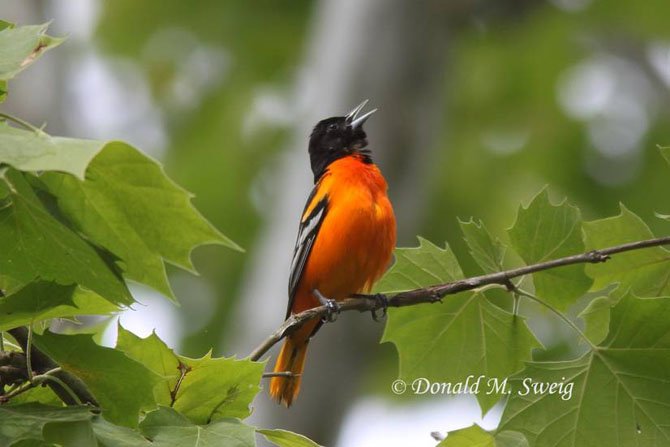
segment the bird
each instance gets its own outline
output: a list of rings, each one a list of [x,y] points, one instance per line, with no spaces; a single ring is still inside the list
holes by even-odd
[[[301,217],[289,275],[289,299],[285,318],[320,305],[327,305],[330,318],[310,320],[286,337],[276,362],[269,387],[270,397],[289,408],[299,394],[308,343],[323,324],[339,311],[338,301],[363,293],[369,293],[373,285],[383,274],[391,263],[396,240],[396,221],[392,205],[387,195],[387,182],[372,158],[363,125],[377,109],[359,115],[369,100],[365,100],[346,115],[328,118],[318,122],[311,133],[308,148],[311,168],[314,178],[314,186],[306,201]]]

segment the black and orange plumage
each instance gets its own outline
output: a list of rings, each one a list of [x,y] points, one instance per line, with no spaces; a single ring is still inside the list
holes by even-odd
[[[310,136],[309,153],[315,186],[308,198],[300,220],[299,230],[292,263],[289,282],[289,301],[286,317],[320,305],[320,297],[340,301],[354,294],[368,292],[388,267],[396,239],[396,224],[392,206],[387,196],[387,184],[381,172],[372,160],[363,124],[376,110],[357,116],[368,101],[364,101],[346,116],[328,118],[319,122]],[[308,342],[323,323],[318,320],[308,322],[287,337],[275,365],[274,372],[293,372],[293,376],[273,377],[270,382],[270,394],[277,401],[289,407],[298,395]]]

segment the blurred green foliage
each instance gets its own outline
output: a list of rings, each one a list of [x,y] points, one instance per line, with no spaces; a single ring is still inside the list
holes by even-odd
[[[436,182],[423,235],[438,240],[448,237],[457,253],[464,253],[463,241],[450,239],[448,235],[458,233],[458,225],[453,216],[482,218],[499,232],[511,224],[519,200],[526,202],[545,184],[551,185],[551,191],[578,204],[588,219],[616,213],[619,201],[623,201],[659,230],[669,227],[658,220],[649,219],[667,188],[667,176],[655,145],[666,144],[670,139],[670,129],[667,125],[670,109],[666,101],[650,120],[649,128],[641,142],[640,169],[630,181],[614,186],[604,186],[586,172],[586,159],[593,148],[588,139],[585,123],[567,115],[558,102],[557,88],[562,76],[573,66],[610,46],[618,47],[643,59],[650,45],[656,42],[665,42],[667,54],[670,31],[664,18],[670,13],[670,3],[655,0],[642,4],[632,2],[595,0],[582,11],[565,12],[548,3],[513,21],[460,28],[452,60],[453,69],[446,81],[450,93],[441,162],[434,165]],[[486,146],[486,139],[497,136],[525,139],[523,147],[495,152]]]
[[[432,164],[429,207],[419,233],[435,241],[448,240],[463,264],[466,275],[477,271],[460,236],[457,218],[481,217],[496,236],[506,239],[505,229],[511,225],[520,200],[527,203],[542,186],[549,183],[551,196],[568,196],[589,219],[615,214],[620,200],[646,220],[656,232],[668,232],[668,223],[652,217],[659,200],[667,189],[667,174],[655,145],[669,142],[667,88],[650,75],[649,50],[655,44],[667,45],[670,34],[666,19],[670,14],[670,4],[662,0],[651,0],[644,3],[597,0],[580,2],[537,3],[525,13],[494,19],[477,13],[443,25],[453,27],[449,62],[443,85],[448,90],[443,134],[437,147],[437,162]],[[290,90],[309,39],[308,29],[313,11],[313,2],[276,2],[204,1],[194,5],[178,2],[120,0],[104,3],[97,34],[102,48],[107,54],[135,59],[149,79],[154,98],[168,118],[169,148],[165,162],[169,173],[197,194],[194,204],[221,229],[246,248],[253,248],[263,217],[252,192],[263,194],[260,178],[272,171],[287,134],[280,125],[261,127],[245,134],[245,118],[257,93],[263,89]],[[584,62],[603,59],[629,62],[650,86],[651,96],[662,100],[650,105],[648,98],[640,98],[639,107],[647,111],[647,126],[637,148],[625,157],[609,158],[595,149],[588,128],[602,116],[572,117],[561,104],[560,91],[573,69]],[[210,345],[225,350],[220,342],[237,295],[240,278],[250,258],[207,247],[198,250],[193,258],[205,277],[216,283],[217,303],[208,326],[186,340],[183,351],[194,356]],[[195,39],[195,45],[206,45],[224,51],[227,66],[219,81],[192,107],[173,107],[168,99],[183,60],[170,54],[179,54],[179,42],[155,38],[167,29],[178,29]],[[593,169],[616,172],[630,173],[626,180],[606,183],[593,174]],[[583,5],[571,11],[556,4]]]
[[[156,101],[161,104],[184,60],[149,53],[151,40],[164,29],[179,29],[194,38],[198,45],[210,45],[226,53],[229,66],[222,81],[215,85],[196,107],[186,110],[172,110],[163,103],[168,120],[169,146],[165,166],[178,183],[186,185],[197,194],[193,202],[210,220],[245,248],[252,247],[261,222],[261,215],[253,206],[250,192],[261,170],[273,166],[275,152],[281,148],[284,132],[276,128],[248,135],[243,133],[245,115],[250,109],[257,89],[268,86],[289,87],[298,64],[312,3],[305,1],[276,2],[204,1],[195,6],[184,2],[143,1],[105,2],[97,34],[106,53],[134,58],[147,75]],[[220,351],[221,333],[229,318],[248,257],[206,247],[194,252],[194,261],[203,275],[215,285],[218,298],[209,325],[185,341],[182,351],[189,355],[201,355],[210,345]],[[167,39],[163,43],[168,54],[179,42]]]

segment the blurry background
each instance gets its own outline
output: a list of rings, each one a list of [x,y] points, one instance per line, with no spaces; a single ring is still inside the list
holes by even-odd
[[[480,217],[500,237],[512,223],[519,203],[527,201],[546,183],[556,198],[566,196],[580,207],[587,219],[617,214],[619,199],[650,223],[657,233],[670,234],[670,224],[652,216],[667,193],[668,176],[655,145],[670,145],[670,4],[665,0],[628,1],[622,0],[445,0],[197,1],[135,0],[96,1],[0,0],[0,17],[23,25],[53,20],[49,34],[69,35],[67,42],[11,83],[6,110],[38,125],[47,121],[49,133],[69,136],[127,140],[163,162],[169,175],[195,194],[194,205],[222,231],[248,250],[244,255],[216,247],[198,248],[193,255],[201,277],[170,269],[172,283],[182,307],[176,307],[147,289],[134,289],[143,305],[121,316],[122,324],[143,336],[156,327],[159,335],[182,354],[199,357],[212,347],[215,354],[245,356],[280,323],[285,312],[288,269],[300,211],[311,186],[306,144],[311,127],[321,118],[344,113],[367,97],[379,111],[366,125],[373,154],[387,177],[399,220],[399,246],[415,246],[417,234],[452,246],[470,274],[478,273],[464,248],[456,218]],[[253,423],[295,430],[329,446],[434,446],[430,431],[444,432],[476,422],[494,428],[501,412],[496,406],[483,422],[474,399],[409,399],[392,395],[389,387],[398,370],[394,347],[377,343],[384,325],[371,323],[369,315],[347,315],[323,329],[312,343],[301,396],[290,410],[274,405],[263,392],[256,398]],[[559,329],[548,327],[544,341],[550,349],[563,350]],[[102,338],[114,343],[113,323]]]

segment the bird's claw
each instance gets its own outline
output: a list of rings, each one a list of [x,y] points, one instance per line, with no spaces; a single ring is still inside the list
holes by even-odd
[[[385,319],[387,315],[387,310],[389,305],[389,301],[386,295],[378,293],[371,296],[376,302],[379,307],[371,310],[372,317],[375,322],[379,322]],[[379,317],[377,314],[377,310],[381,309],[381,314]]]
[[[327,299],[324,305],[326,306],[327,310],[326,314],[322,317],[322,321],[331,323],[337,320],[337,316],[340,314],[341,308],[339,304],[335,300],[331,299]]]
[[[320,304],[326,307],[326,314],[322,318],[322,322],[335,322],[341,310],[341,307],[335,300],[326,298],[318,289],[313,289],[313,295],[319,300]]]

